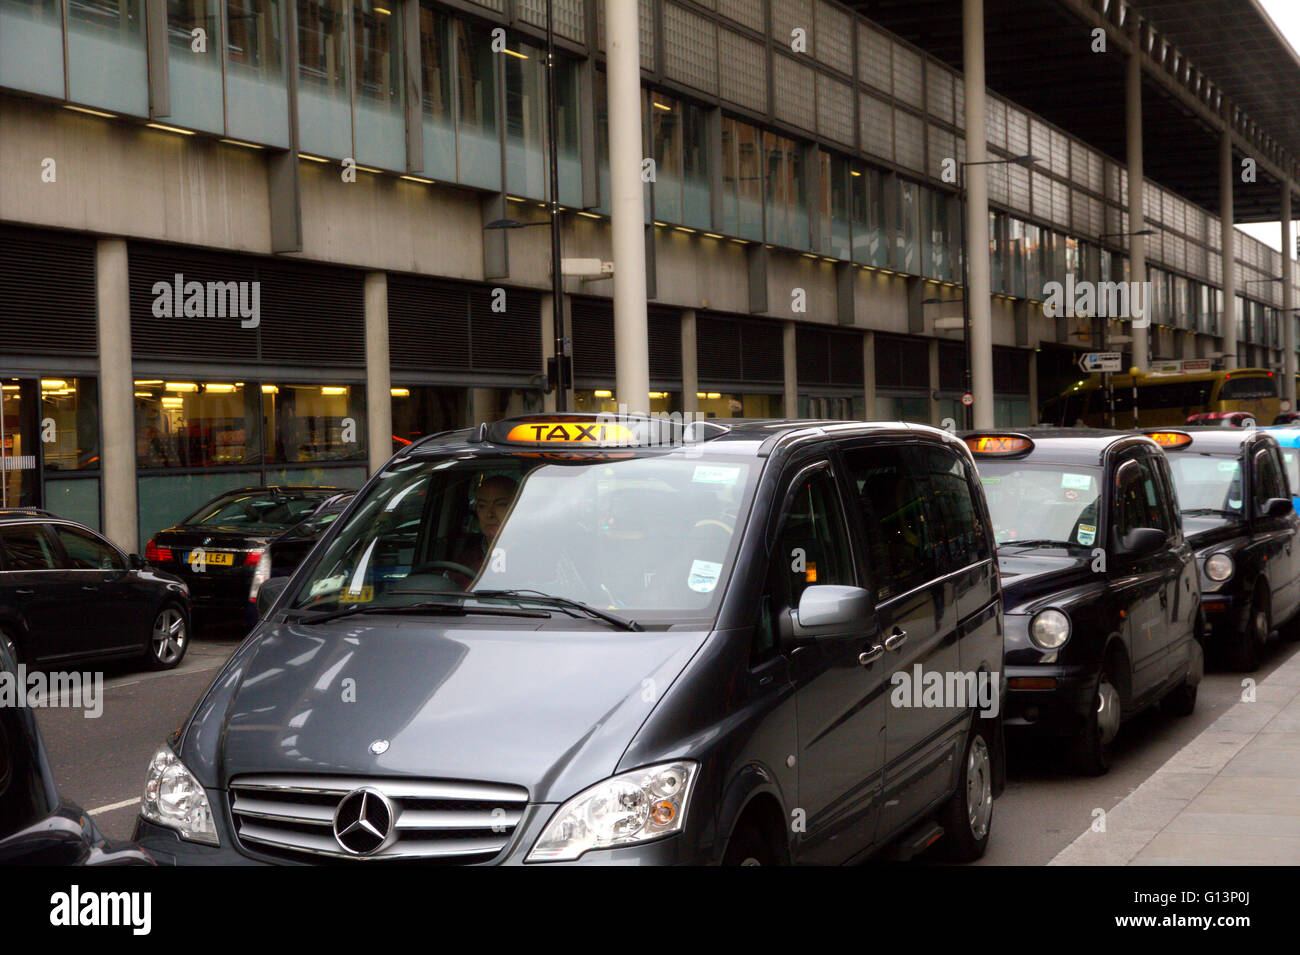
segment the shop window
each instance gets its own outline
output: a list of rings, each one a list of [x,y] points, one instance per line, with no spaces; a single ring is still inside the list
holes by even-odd
[[[338,385],[276,384],[262,383],[261,388],[262,417],[268,462],[287,463],[310,463],[364,459],[366,446],[365,435],[364,389],[360,386]]]
[[[424,436],[466,426],[467,389],[429,386],[393,386],[391,390],[391,401],[394,451]]]
[[[99,415],[96,379],[43,379],[41,389],[41,436],[43,464],[46,471],[70,471],[100,468],[99,443]]]
[[[198,382],[191,380],[140,379],[135,381],[135,403],[137,468],[144,469],[197,468],[220,467],[259,462],[261,454],[258,426],[258,394],[240,382]]]
[[[783,396],[778,394],[703,392],[697,392],[697,406],[700,414],[707,418],[785,418]]]
[[[574,390],[574,411],[587,413],[619,413],[618,401],[612,389]],[[649,412],[658,414],[680,412],[681,408],[680,392],[652,391],[649,394],[650,405]]]

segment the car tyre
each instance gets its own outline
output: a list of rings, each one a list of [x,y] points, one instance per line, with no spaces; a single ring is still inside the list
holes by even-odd
[[[1112,743],[1122,718],[1122,703],[1107,664],[1101,670],[1094,685],[1092,699],[1083,733],[1076,743],[1071,754],[1071,761],[1076,772],[1088,776],[1100,776],[1109,771],[1112,763]]]
[[[941,847],[947,859],[954,862],[970,862],[982,857],[986,852],[993,820],[994,749],[987,725],[976,720],[968,736],[955,792],[940,811],[939,821],[946,835]]]
[[[725,852],[722,864],[726,866],[770,866],[779,864],[778,855],[773,846],[771,839],[765,838],[761,830],[753,823],[742,823],[740,827],[734,832]]]
[[[190,640],[190,624],[184,612],[177,604],[169,603],[160,608],[155,616],[150,635],[147,657],[150,668],[156,670],[168,670],[177,667],[185,656]]]
[[[1233,669],[1243,672],[1254,672],[1261,664],[1264,648],[1271,633],[1271,614],[1267,600],[1257,592],[1244,628],[1230,648],[1230,661]]]

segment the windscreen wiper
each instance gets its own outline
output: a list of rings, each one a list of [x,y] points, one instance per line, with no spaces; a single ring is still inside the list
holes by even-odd
[[[468,614],[541,618],[548,618],[552,615],[545,611],[510,608],[490,608],[468,607],[458,604],[431,601],[402,605],[381,605],[357,604],[330,611],[312,611],[308,609],[291,610],[286,614],[289,618],[311,625],[359,614],[387,614],[398,615],[409,613],[463,616]]]
[[[1196,508],[1182,509],[1180,513],[1189,516],[1201,516],[1209,514],[1216,515],[1221,515],[1231,517],[1240,517],[1240,512],[1220,508],[1200,507]]]
[[[504,590],[481,590],[469,592],[469,596],[489,598],[501,597],[532,601],[551,605],[558,608],[579,611],[607,622],[621,629],[629,631],[640,631],[644,629],[640,624],[634,621],[570,598],[552,595],[537,590],[521,589],[506,589]]]
[[[1067,541],[1052,540],[1046,539],[1038,539],[1036,540],[1027,540],[1023,541],[1017,540],[1005,541],[997,545],[999,548],[1006,547],[1025,547],[1029,548],[1040,547],[1057,547],[1062,548],[1081,547],[1086,545],[1074,544]]]

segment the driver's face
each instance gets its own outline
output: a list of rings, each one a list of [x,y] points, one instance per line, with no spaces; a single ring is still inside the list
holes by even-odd
[[[484,535],[489,539],[494,539],[499,531],[512,502],[512,491],[497,484],[485,484],[477,493],[475,501],[475,512]]]

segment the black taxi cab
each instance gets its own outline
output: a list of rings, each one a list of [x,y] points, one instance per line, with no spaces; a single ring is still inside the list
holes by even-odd
[[[982,855],[991,835],[994,797],[1002,787],[1002,613],[991,526],[972,458],[961,440],[930,427],[855,422],[736,421],[550,414],[511,419],[421,439],[399,451],[360,491],[289,578],[271,578],[258,593],[267,611],[178,731],[151,760],[135,836],[160,863],[418,861],[448,864],[845,863],[876,855],[905,858],[929,847],[962,861]]]
[[[1292,637],[1300,627],[1300,518],[1295,511],[1279,444],[1270,433],[1256,429],[1189,428],[1146,431],[1167,453],[1187,538],[1195,550],[1202,593],[1201,605],[1207,625],[1206,648],[1237,670],[1252,671],[1259,667],[1263,650],[1277,628]]]
[[[1113,741],[1123,720],[1158,702],[1178,716],[1192,713],[1203,670],[1199,582],[1193,552],[1184,535],[1167,460],[1155,440],[1131,433],[1085,429],[1031,429],[1016,433],[971,433],[965,438],[974,455],[993,521],[1003,588],[1007,632],[1004,675],[1008,685],[1007,733],[1036,733],[1069,739],[1072,761],[1079,772],[1093,776],[1109,770]]]

